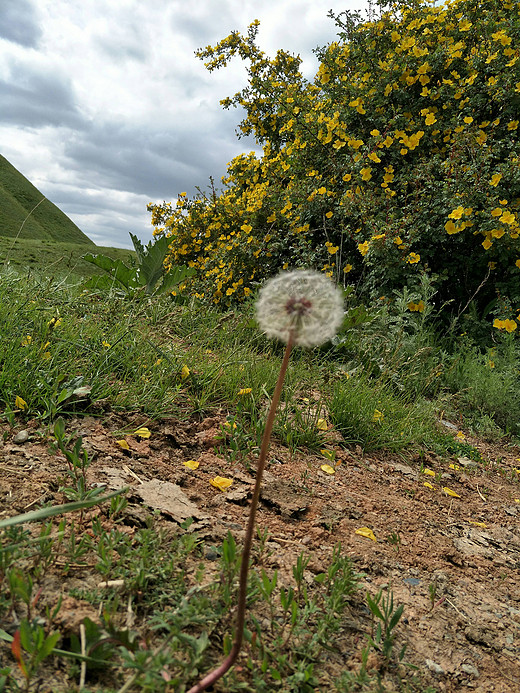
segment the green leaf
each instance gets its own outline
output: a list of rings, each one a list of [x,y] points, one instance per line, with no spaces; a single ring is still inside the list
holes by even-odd
[[[136,269],[127,267],[121,260],[115,260],[103,255],[93,255],[89,253],[82,257],[84,260],[93,264],[107,273],[110,277],[124,288],[128,290],[134,289],[139,286]]]
[[[0,521],[0,529],[17,525],[29,522],[41,521],[50,517],[91,507],[110,499],[128,490],[125,488],[113,492],[105,496],[95,498],[81,501],[77,501],[65,504],[43,508],[9,518]]]
[[[155,242],[151,242],[144,248],[139,240],[134,234],[130,233],[131,238],[138,258],[139,269],[138,276],[139,283],[144,286],[147,294],[151,294],[156,284],[164,273],[164,262],[168,249],[169,243],[169,239],[163,236]]]

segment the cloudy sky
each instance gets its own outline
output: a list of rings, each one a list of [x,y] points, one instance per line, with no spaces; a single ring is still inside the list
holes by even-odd
[[[280,48],[302,55],[304,75],[311,79],[318,67],[311,49],[334,40],[337,28],[327,14],[331,8],[336,14],[346,9],[363,9],[366,0],[100,0],[0,0],[0,153],[56,204],[98,245],[131,247],[129,232],[135,233],[145,242],[151,238],[151,227],[146,206],[151,201],[174,200],[179,192],[195,193],[197,186],[206,189],[211,175],[219,182],[231,157],[253,148],[254,142],[236,138],[236,127],[241,119],[239,111],[222,109],[218,101],[245,86],[245,70],[238,62],[210,75],[194,54],[195,49],[218,42],[233,30],[244,32],[254,19],[260,19],[259,45],[270,56]]]

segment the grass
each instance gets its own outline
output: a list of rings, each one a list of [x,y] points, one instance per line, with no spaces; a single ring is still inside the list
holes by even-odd
[[[76,278],[80,276],[99,276],[103,274],[101,270],[91,263],[86,262],[82,258],[87,252],[106,255],[114,259],[119,259],[127,263],[135,258],[135,252],[130,250],[82,244],[37,238],[13,238],[0,235],[0,267],[8,266],[20,272],[29,272],[37,275],[41,274],[41,268],[45,266],[45,274],[47,278],[51,276],[62,278],[67,275]]]
[[[29,240],[46,240],[62,243],[78,244],[92,247],[93,243],[61,210],[48,200],[13,166],[0,154],[0,237],[19,238]]]
[[[224,314],[192,302],[176,303],[167,297],[151,299],[141,296],[131,301],[122,295],[87,289],[76,268],[63,276],[17,273],[13,263],[0,272],[0,316],[2,347],[0,354],[0,415],[9,426],[30,418],[39,421],[70,466],[63,491],[70,502],[97,502],[83,482],[89,461],[80,439],[67,436],[68,416],[107,410],[139,411],[154,419],[166,415],[188,420],[224,410],[229,416],[232,434],[222,437],[222,452],[241,460],[255,454],[280,363],[281,347],[264,339],[255,328],[252,305]],[[151,514],[145,526],[130,532],[119,522],[127,502],[123,495],[104,501],[97,515],[67,514],[57,521],[43,515],[37,524],[0,527],[0,618],[16,612],[20,619],[13,651],[15,659],[0,666],[0,691],[35,691],[38,673],[56,658],[72,678],[87,676],[82,691],[184,691],[227,652],[240,554],[232,534],[212,548],[218,559],[214,564],[204,560],[207,542],[186,524],[176,532],[158,533]],[[320,421],[343,435],[341,445],[406,454],[419,450],[471,456],[473,451],[439,430],[437,419],[446,408],[498,436],[518,434],[519,348],[507,338],[485,353],[468,344],[450,352],[423,323],[404,311],[390,316],[380,308],[367,309],[359,322],[351,308],[344,331],[332,346],[310,352],[296,349],[290,364],[275,436],[290,449],[319,450],[323,443]],[[330,643],[353,636],[346,622],[353,616],[363,625],[369,613],[372,627],[360,667],[327,683],[330,691],[406,690],[389,675],[399,670],[404,653],[393,646],[402,611],[390,592],[369,595],[361,609],[357,574],[338,546],[320,574],[309,574],[306,554],[299,555],[289,584],[280,584],[278,571],[265,569],[265,558],[271,549],[266,534],[256,542],[249,587],[245,653],[240,666],[226,675],[223,691],[313,691],[321,683],[316,664],[326,654],[341,663],[342,655]],[[64,579],[79,567],[88,566],[103,580],[123,581],[121,587],[74,588],[76,597],[89,601],[102,615],[100,623],[86,620],[83,644],[76,637],[60,638],[54,609],[38,605],[38,583],[50,572]],[[384,677],[380,681],[367,666],[370,651],[382,656]],[[408,677],[407,690],[426,693],[419,680]],[[59,256],[57,244],[41,241],[42,254],[45,244]],[[18,239],[15,247],[21,250],[25,241]],[[0,630],[0,640],[12,635]]]

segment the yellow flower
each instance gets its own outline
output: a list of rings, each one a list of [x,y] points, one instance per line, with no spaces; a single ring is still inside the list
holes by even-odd
[[[377,409],[375,409],[374,412],[372,419],[373,422],[381,423],[384,418],[384,414],[380,411]]]
[[[362,256],[366,256],[367,252],[368,254],[369,245],[368,241],[365,241],[365,242],[358,244],[358,249]]]
[[[243,388],[238,391],[238,395],[241,396],[249,394],[252,392],[252,388]]]
[[[185,380],[186,379],[188,378],[190,374],[190,369],[186,366],[188,365],[183,365],[183,366],[181,370],[181,379]]]
[[[493,187],[496,187],[500,181],[502,177],[502,174],[498,173],[496,174],[494,174],[489,182],[489,185]]]
[[[433,113],[428,113],[428,114],[425,119],[425,125],[431,125],[438,121]]]
[[[21,346],[27,346],[31,344],[32,340],[32,336],[31,335],[27,335],[22,339],[21,344]]]
[[[365,167],[360,170],[361,176],[363,181],[367,181],[371,179],[372,176],[371,171],[371,167]]]
[[[515,264],[520,270],[520,259],[517,259],[515,263]]]
[[[509,211],[507,210],[502,213],[500,220],[501,222],[506,224],[511,225],[515,222],[516,218],[516,216]]]
[[[462,226],[456,226],[451,219],[449,219],[444,228],[445,228],[446,232],[450,235],[456,234],[462,230]]]
[[[109,349],[111,348],[111,344],[104,340],[102,342],[102,346],[107,349]]]
[[[464,212],[464,207],[460,206],[455,209],[449,214],[449,218],[454,219],[460,219],[462,216]]]
[[[482,242],[482,246],[483,246],[485,250],[487,250],[493,245],[489,238],[487,238]]]
[[[345,274],[350,272],[353,268],[353,266],[352,265],[347,263],[344,268],[343,271]],[[517,263],[520,268],[520,260],[518,260]]]
[[[420,255],[414,252],[411,252],[407,257],[406,262],[410,264],[415,264],[419,262],[420,260]]]

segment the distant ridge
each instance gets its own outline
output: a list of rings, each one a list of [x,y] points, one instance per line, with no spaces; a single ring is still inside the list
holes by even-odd
[[[96,245],[72,222],[70,218],[48,199],[4,157],[0,154],[0,236],[24,239],[47,240],[58,242],[94,246]]]

